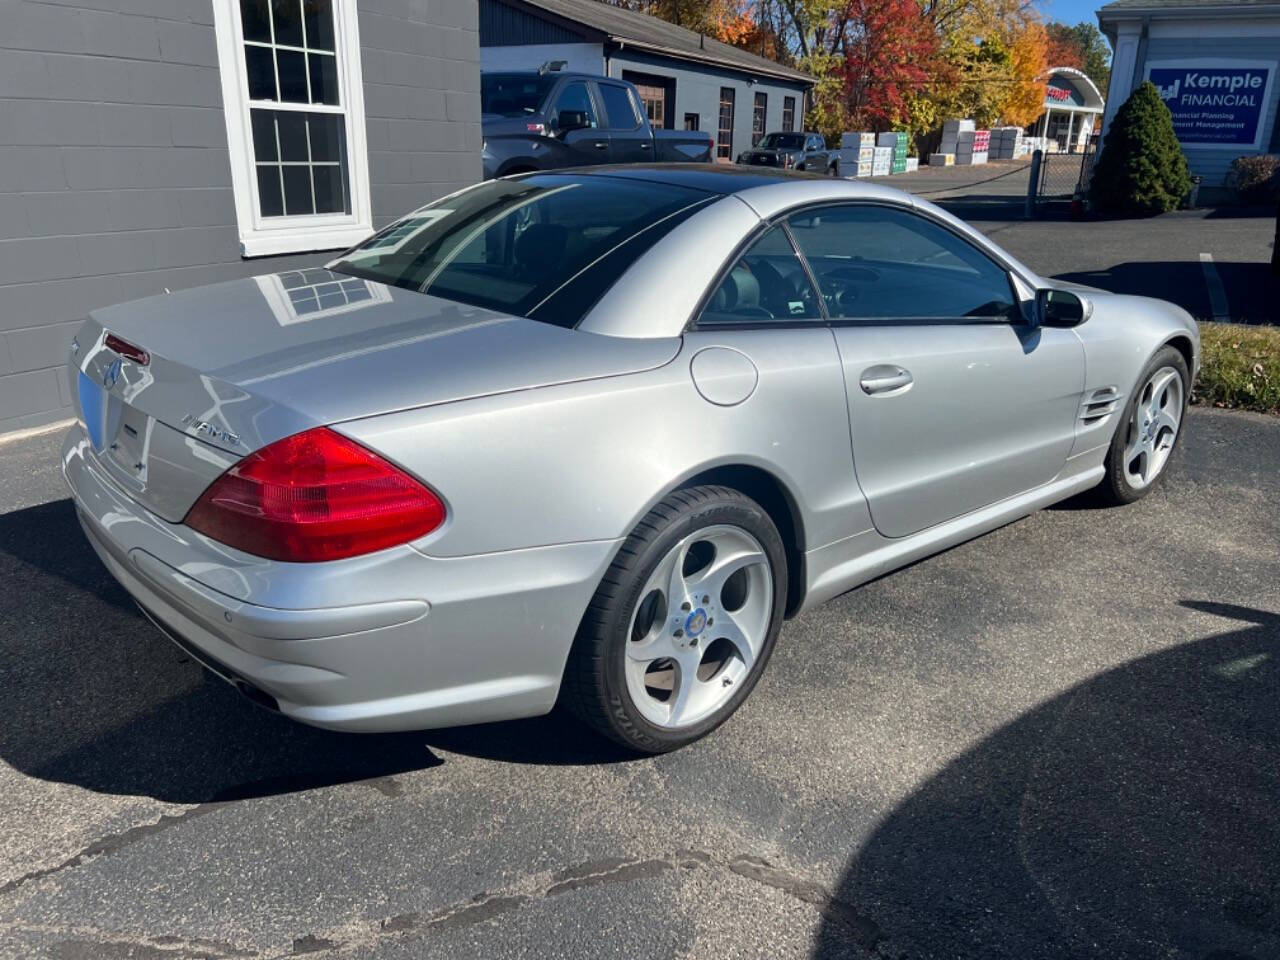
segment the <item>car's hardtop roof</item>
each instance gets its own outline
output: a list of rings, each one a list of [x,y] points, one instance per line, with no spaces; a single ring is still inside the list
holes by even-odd
[[[695,163],[666,163],[662,164],[636,164],[592,166],[534,172],[520,176],[520,178],[557,175],[568,177],[584,176],[634,180],[678,186],[714,194],[727,195],[766,185],[799,181],[830,181],[830,177],[803,171],[787,171],[742,165]]]
[[[532,70],[493,70],[491,71],[482,71],[482,77],[500,77],[523,78],[547,77],[552,79],[563,78],[586,80],[604,80],[617,79],[596,74],[571,71],[560,71],[550,70],[546,71]]]

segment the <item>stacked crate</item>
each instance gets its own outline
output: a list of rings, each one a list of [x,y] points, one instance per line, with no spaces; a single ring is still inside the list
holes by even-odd
[[[958,153],[962,134],[966,135],[970,140],[976,129],[974,121],[970,119],[955,119],[944,122],[941,142],[937,153],[954,155]]]
[[[1022,156],[1024,151],[1023,131],[1021,127],[1013,126],[1004,126],[991,129],[990,159],[1016,159]]]
[[[890,174],[892,169],[893,155],[893,148],[885,146],[876,146],[874,150],[871,174],[873,176],[886,176]]]
[[[935,152],[929,156],[929,166],[954,166],[956,157],[954,153],[949,153]]]
[[[919,165],[919,158],[913,157],[907,157],[905,161],[904,172],[910,173],[918,171]]]
[[[846,132],[841,135],[840,147],[843,149],[850,149],[873,148],[876,144],[876,135],[872,132]]]
[[[841,173],[848,172],[857,177],[871,177],[874,158],[875,134],[870,132],[845,132],[841,137],[839,157]]]
[[[906,172],[906,164],[908,144],[907,134],[903,132],[886,132],[879,135],[877,145],[883,148],[888,148],[892,151],[890,172],[894,174]]]
[[[977,165],[987,163],[989,158],[990,132],[985,129],[959,133],[955,162],[959,165]]]

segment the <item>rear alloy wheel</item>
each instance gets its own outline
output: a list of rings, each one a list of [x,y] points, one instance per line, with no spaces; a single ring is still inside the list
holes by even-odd
[[[611,738],[631,748],[653,754],[673,749],[704,736],[730,716],[747,696],[766,664],[781,624],[786,591],[786,571],[782,543],[770,518],[754,501],[731,489],[707,486],[675,492],[651,511],[627,540],[602,583],[584,619],[565,675],[567,701],[583,719]]]
[[[1173,347],[1164,347],[1151,359],[1138,380],[1138,387],[1125,409],[1125,419],[1118,425],[1105,461],[1106,474],[1099,490],[1108,501],[1119,504],[1134,502],[1149,493],[1164,475],[1179,438],[1187,401],[1189,375],[1184,357]]]

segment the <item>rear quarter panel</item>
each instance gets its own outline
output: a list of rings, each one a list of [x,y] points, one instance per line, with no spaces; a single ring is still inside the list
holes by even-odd
[[[737,406],[718,406],[703,399],[693,384],[689,362],[698,351],[723,342],[713,332],[686,335],[680,355],[661,369],[406,412],[341,424],[336,428],[412,470],[444,497],[449,511],[445,526],[415,545],[432,556],[457,556],[572,542],[613,539],[627,535],[648,509],[686,479],[716,466],[753,465],[772,473],[799,507],[805,550],[847,537],[866,528],[866,512],[853,472],[843,381],[829,329],[739,332],[722,340],[754,358],[759,374],[756,390]]]

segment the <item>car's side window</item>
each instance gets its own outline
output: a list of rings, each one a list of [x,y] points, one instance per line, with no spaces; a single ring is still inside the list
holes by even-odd
[[[607,127],[614,130],[631,131],[639,127],[640,120],[629,90],[621,85],[609,83],[600,83],[598,87],[601,93],[606,117]]]
[[[743,324],[809,321],[821,319],[821,312],[812,283],[784,230],[774,226],[752,244],[737,260],[718,285],[707,303],[699,320],[699,324]]]
[[[874,323],[902,321],[948,322],[998,319],[1013,322],[1022,316],[1006,271],[971,243],[919,214],[882,205],[854,204],[814,208],[792,215],[787,221],[797,244],[816,277],[829,318]]]
[[[569,83],[561,90],[556,99],[555,105],[549,117],[552,126],[558,126],[560,114],[565,111],[579,111],[585,114],[590,128],[598,128],[598,121],[586,82],[576,81]]]

